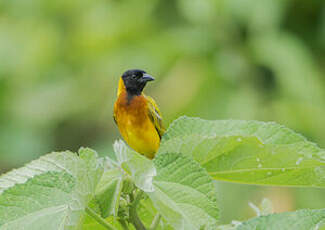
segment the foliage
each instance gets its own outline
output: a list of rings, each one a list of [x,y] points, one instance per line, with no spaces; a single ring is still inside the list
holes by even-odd
[[[76,152],[80,146],[89,146],[102,156],[113,152],[112,143],[119,134],[112,119],[112,113],[118,79],[123,71],[130,68],[143,68],[157,79],[146,88],[146,93],[154,97],[160,106],[166,126],[179,115],[184,114],[210,119],[236,119],[276,121],[300,133],[325,148],[325,64],[325,18],[324,14],[325,0],[190,0],[121,0],[55,0],[0,0],[0,174],[16,168],[48,152],[68,150]],[[276,211],[286,211],[301,208],[325,208],[325,197],[321,189],[279,188],[217,182],[223,208],[220,222],[227,223],[233,219],[247,219],[253,215],[248,206],[249,201],[258,202],[264,197],[270,197],[275,204]]]
[[[301,230],[314,229],[320,226],[319,223],[324,222],[325,216],[325,209],[320,210],[300,210],[292,213],[288,212],[285,213],[275,214],[254,218],[244,223],[238,227],[238,230],[264,229],[280,229],[287,230],[285,229],[291,230],[289,229]]]
[[[176,152],[193,156],[208,172],[214,179],[244,183],[274,185],[297,186],[310,186],[325,187],[325,151],[298,134],[282,126],[272,122],[244,121],[229,120],[221,121],[206,121],[196,118],[190,118],[182,117],[172,123],[167,134],[164,136],[159,153]]]
[[[157,176],[154,179],[154,192],[148,194],[157,210],[164,218],[171,225],[176,229],[214,229],[218,218],[218,211],[216,197],[216,193],[211,179],[208,175],[205,170],[201,168],[198,164],[189,158],[182,155],[182,154],[171,153],[169,154],[161,155],[155,158],[154,162],[158,172]]]
[[[31,229],[35,230],[40,229],[44,229],[44,224],[50,229],[77,229],[81,224],[83,213],[93,195],[94,191],[103,171],[103,165],[98,161],[97,154],[93,151],[89,149],[81,149],[78,156],[74,153],[69,152],[53,153],[40,158],[40,159],[32,162],[24,167],[1,176],[0,181],[1,192],[0,199],[0,229]]]
[[[115,156],[101,158],[91,149],[81,148],[78,155],[70,152],[51,153],[18,169],[0,176],[0,230],[19,229],[34,230],[43,229],[45,224],[49,230],[68,229],[108,229],[112,230],[125,229],[164,229],[191,230],[236,229],[240,230],[253,229],[292,229],[292,228],[305,230],[319,228],[325,221],[325,209],[300,211],[271,214],[270,202],[264,199],[257,217],[240,223],[225,225],[218,224],[220,206],[217,197],[217,193],[213,180],[225,180],[238,183],[250,183],[254,184],[311,187],[313,186],[324,187],[325,171],[324,151],[298,134],[278,124],[253,121],[208,121],[196,118],[183,117],[176,120],[170,127],[164,137],[158,155],[151,161],[128,148],[121,140],[114,144]],[[253,209],[259,209],[252,204]]]

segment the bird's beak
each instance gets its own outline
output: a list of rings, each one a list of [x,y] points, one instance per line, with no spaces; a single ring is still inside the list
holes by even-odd
[[[141,79],[142,82],[146,82],[156,80],[150,75],[145,73],[145,75],[144,73]]]

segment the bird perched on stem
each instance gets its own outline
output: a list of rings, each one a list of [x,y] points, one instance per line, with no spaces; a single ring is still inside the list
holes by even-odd
[[[151,159],[153,158],[159,147],[161,138],[165,130],[162,124],[162,119],[160,111],[157,105],[153,99],[142,92],[147,82],[155,80],[154,78],[142,70],[134,69],[125,71],[119,80],[117,98],[114,107],[114,119],[122,136],[131,148]]]

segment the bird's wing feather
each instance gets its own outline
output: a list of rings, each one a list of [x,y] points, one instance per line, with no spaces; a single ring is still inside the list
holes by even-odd
[[[160,137],[161,138],[165,131],[165,129],[162,123],[162,116],[160,111],[156,103],[153,98],[150,97],[145,95],[146,100],[147,98],[148,104],[148,113],[149,117],[153,123]]]

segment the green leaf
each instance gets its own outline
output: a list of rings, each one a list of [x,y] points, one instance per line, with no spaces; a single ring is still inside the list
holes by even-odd
[[[120,170],[116,169],[112,169],[105,172],[104,173],[102,177],[97,186],[94,199],[92,202],[95,202],[98,206],[100,210],[100,215],[105,218],[109,216],[110,215],[117,216],[117,215],[119,204],[120,197],[122,188],[123,176]]]
[[[285,127],[272,122],[246,121],[231,120],[209,121],[196,118],[181,117],[172,123],[163,138],[159,153],[179,152],[191,156],[203,166],[214,179],[241,183],[271,185],[325,187],[325,151],[313,143],[306,140],[304,137]]]
[[[69,220],[65,220],[67,216],[78,217],[80,213],[69,210],[69,206],[74,204],[70,201],[74,198],[71,194],[75,186],[76,182],[74,177],[64,172],[48,172],[34,177],[23,184],[18,184],[4,191],[0,197],[0,229],[24,229],[25,225],[29,229],[41,229],[45,224],[51,229],[60,229],[60,226],[66,226]]]
[[[44,229],[44,225],[48,230],[69,229],[79,229],[84,214],[84,210],[93,195],[98,182],[102,174],[103,167],[97,160],[97,154],[93,151],[89,149],[80,149],[79,155],[69,152],[61,152],[48,154],[28,164],[24,167],[5,174],[0,177],[0,229],[11,230],[19,229],[32,230]]]
[[[154,206],[151,200],[147,198],[140,201],[137,211],[138,215],[145,226],[150,226],[151,223],[157,213],[157,211]]]
[[[157,170],[157,175],[154,179],[154,192],[147,193],[150,198],[153,202],[154,206],[167,222],[176,229],[180,230],[184,229],[189,230],[199,229],[205,227],[205,229],[215,229],[218,213],[215,188],[210,177],[204,169],[199,166],[199,164],[191,159],[180,154],[169,154],[162,154],[153,159]]]
[[[233,223],[226,225],[221,225],[217,226],[216,230],[236,230],[237,226],[241,224],[241,222],[239,222],[235,221],[235,223]]]
[[[131,177],[137,187],[147,192],[153,191],[153,187],[152,182],[153,178],[156,174],[156,170],[154,166],[152,161],[143,156],[127,147],[125,143],[121,140],[114,142],[114,149],[117,161],[118,162],[111,161],[112,164],[122,169],[125,173]]]
[[[81,228],[83,230],[107,230],[107,228],[106,228],[100,224],[92,217],[87,214],[84,219],[83,224]],[[105,219],[105,220],[116,229],[119,230],[123,230],[123,229],[116,219],[112,216],[109,217]],[[129,230],[133,230],[133,227],[132,229]]]
[[[249,230],[253,229],[260,230],[264,229],[271,230],[293,230],[291,229],[298,230],[311,230],[318,229],[322,223],[325,224],[325,209],[320,210],[301,210],[294,212],[287,212],[257,217],[249,220],[243,223],[237,227],[237,230]]]
[[[152,224],[153,220],[158,213],[152,201],[148,198],[140,201],[139,206],[137,211],[138,215],[145,226],[149,226]],[[159,224],[156,229],[159,230],[172,230],[175,229],[171,227],[165,220],[161,218]]]

